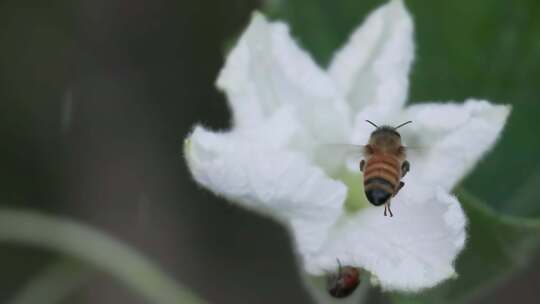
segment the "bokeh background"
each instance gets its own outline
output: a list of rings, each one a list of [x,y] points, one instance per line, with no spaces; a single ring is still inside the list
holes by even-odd
[[[181,157],[182,141],[196,122],[217,129],[226,129],[231,121],[224,97],[213,85],[228,48],[247,23],[255,8],[289,22],[296,38],[323,66],[370,10],[385,1],[365,0],[266,0],[191,1],[183,0],[82,0],[70,1],[2,0],[0,6],[0,202],[3,207],[25,208],[68,217],[97,228],[136,248],[166,272],[210,303],[312,303],[297,274],[289,237],[280,225],[231,205],[195,185]],[[461,100],[471,96],[513,105],[513,111],[501,141],[459,188],[458,193],[469,193],[503,215],[534,222],[540,215],[540,162],[538,155],[540,144],[540,2],[533,0],[505,1],[491,0],[430,2],[418,0],[405,1],[416,22],[417,57],[412,73],[411,102]],[[540,296],[540,259],[536,259],[540,228],[505,227],[498,215],[489,217],[467,207],[471,220],[471,245],[457,262],[462,277],[418,297],[386,294],[372,288],[369,303],[537,303]],[[57,253],[13,242],[0,244],[0,303],[13,299],[30,280],[52,264],[67,258]],[[146,303],[139,294],[104,272],[93,272],[61,303]]]

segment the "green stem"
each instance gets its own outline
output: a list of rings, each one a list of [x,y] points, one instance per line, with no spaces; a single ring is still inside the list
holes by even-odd
[[[36,212],[5,209],[0,209],[0,241],[17,243],[35,246],[55,251],[80,260],[93,266],[99,270],[106,272],[137,292],[151,303],[161,303],[165,304],[178,303],[205,303],[200,299],[157,268],[154,264],[130,247],[111,237],[95,229],[68,219],[64,218],[41,214]]]
[[[73,292],[79,288],[85,283],[97,272],[92,268],[79,261],[69,259],[57,262],[47,267],[40,273],[32,278],[16,295],[8,304],[52,304],[59,303]]]
[[[371,274],[370,274],[366,271],[363,275],[363,276],[357,291],[356,291],[358,294],[357,298],[358,300],[357,304],[361,304],[368,303],[368,294],[369,294]]]

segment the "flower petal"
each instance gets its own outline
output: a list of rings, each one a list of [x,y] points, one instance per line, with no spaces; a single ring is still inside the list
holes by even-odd
[[[383,216],[383,208],[372,207],[349,219],[333,232],[333,238],[323,247],[328,249],[313,259],[307,259],[307,271],[314,275],[324,271],[335,271],[337,257],[343,265],[360,267],[369,271],[375,275],[385,290],[415,291],[433,286],[455,274],[453,266],[453,261],[464,246],[466,220],[460,205],[456,198],[446,193],[442,188],[433,191],[429,201],[412,204],[405,198],[398,195],[392,202],[393,218]]]
[[[252,127],[284,105],[290,105],[296,108],[301,124],[306,131],[303,135],[320,142],[339,141],[344,139],[349,127],[348,112],[348,106],[337,90],[333,82],[325,72],[319,68],[308,54],[298,47],[290,35],[286,24],[278,22],[269,22],[260,13],[255,13],[248,27],[228,56],[226,63],[217,80],[217,86],[226,92],[234,118],[235,128]]]
[[[375,113],[386,113],[400,110],[407,98],[409,69],[414,56],[413,29],[413,24],[410,16],[401,0],[393,0],[382,6],[369,15],[365,22],[352,35],[349,41],[335,56],[329,68],[330,75],[335,80],[350,102],[355,113],[367,107],[373,107]]]
[[[429,185],[441,186],[447,190],[451,190],[473,167],[481,158],[496,142],[504,126],[510,111],[510,106],[494,105],[485,101],[469,100],[462,104],[451,103],[443,104],[422,104],[414,105],[406,109],[402,119],[413,120],[413,123],[402,129],[402,135],[406,141],[406,145],[411,147],[408,153],[408,157],[411,164],[411,170],[406,177],[411,180],[422,181]]]
[[[294,134],[295,124],[290,121],[294,117],[286,112],[281,111],[266,121],[261,121],[258,129],[247,132],[237,131],[219,134],[208,131],[197,126],[187,141],[185,153],[189,167],[196,181],[220,196],[251,210],[270,216],[291,228],[297,246],[302,252],[311,253],[318,250],[327,236],[329,229],[335,222],[341,213],[347,190],[344,184],[330,179],[318,168],[310,164],[301,154],[285,150],[283,147]]]

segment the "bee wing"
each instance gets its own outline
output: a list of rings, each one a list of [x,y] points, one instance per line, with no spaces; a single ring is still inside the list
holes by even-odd
[[[405,150],[407,153],[407,155],[411,154],[418,155],[422,155],[428,151],[429,149],[429,147],[421,146],[404,146]]]
[[[317,147],[315,157],[318,162],[330,167],[331,168],[336,169],[340,167],[358,168],[360,160],[364,158],[364,145],[347,144],[339,143],[331,143],[329,144],[323,144]]]
[[[344,159],[351,158],[357,158],[359,161],[364,155],[364,150],[365,146],[363,145],[348,144],[336,143],[330,144],[323,144],[319,147],[318,151],[328,157]]]
[[[428,149],[428,147],[422,146],[412,146],[404,145],[404,147],[408,150],[416,150],[420,151]]]

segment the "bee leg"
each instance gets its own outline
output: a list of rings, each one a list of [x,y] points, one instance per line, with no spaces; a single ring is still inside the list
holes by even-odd
[[[393,196],[397,195],[400,190],[405,184],[404,182],[400,181],[400,183],[398,187]]]
[[[391,218],[392,216],[393,218],[393,214],[390,208],[390,202],[388,202],[387,205],[388,210]],[[386,205],[385,206],[386,208]]]
[[[384,208],[384,216],[387,216],[387,206],[385,203]]]
[[[410,164],[409,162],[405,160],[402,164],[401,168],[402,174],[401,178],[402,177],[403,177],[407,174],[410,169]]]
[[[359,167],[360,165],[360,170],[362,173],[365,165],[365,160],[361,160],[360,163]]]

